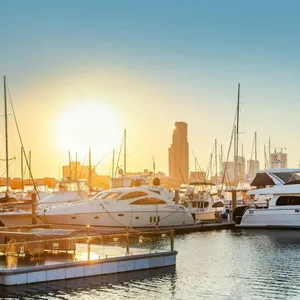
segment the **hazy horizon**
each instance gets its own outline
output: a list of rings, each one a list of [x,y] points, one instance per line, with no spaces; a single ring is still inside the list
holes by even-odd
[[[7,82],[15,109],[26,151],[32,150],[32,167],[34,177],[59,176],[59,165],[68,164],[68,150],[74,156],[77,151],[79,161],[87,163],[88,147],[92,147],[93,165],[104,159],[97,169],[97,173],[108,174],[110,169],[113,149],[119,152],[124,128],[127,128],[127,168],[129,172],[152,168],[152,159],[155,158],[156,169],[168,173],[168,149],[172,141],[173,124],[177,121],[182,121],[188,124],[190,156],[190,170],[194,169],[194,152],[202,169],[206,171],[215,138],[227,154],[237,101],[237,84],[241,83],[240,148],[242,143],[246,160],[251,158],[254,131],[258,134],[258,156],[262,169],[264,165],[263,147],[268,144],[268,137],[272,138],[272,149],[287,148],[289,167],[298,167],[300,154],[297,136],[297,112],[300,108],[297,80],[300,74],[298,10],[300,5],[297,1],[284,2],[280,1],[189,1],[178,3],[171,1],[76,1],[68,2],[56,1],[12,1],[2,2],[0,17],[2,44],[0,48],[1,87],[0,92],[0,135],[0,159],[4,158],[5,151],[4,136],[4,113],[2,76],[7,75]],[[10,157],[16,156],[16,161],[10,165],[11,176],[20,177],[20,146],[11,115],[9,119],[9,147]]]

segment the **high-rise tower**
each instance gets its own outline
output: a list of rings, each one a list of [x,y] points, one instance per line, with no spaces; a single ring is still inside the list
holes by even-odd
[[[187,138],[188,134],[187,135],[188,128],[187,123],[183,122],[176,122],[174,126],[172,142],[171,146],[169,149],[169,174],[174,180],[176,185],[179,186],[182,184],[188,184],[189,180],[189,147]]]

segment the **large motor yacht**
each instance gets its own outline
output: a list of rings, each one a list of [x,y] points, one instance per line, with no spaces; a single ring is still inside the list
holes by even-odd
[[[60,225],[94,226],[109,227],[160,227],[186,225],[193,224],[194,220],[191,214],[183,205],[177,204],[169,200],[167,195],[163,195],[157,190],[152,190],[147,187],[139,186],[140,187],[117,188],[101,192],[87,201],[67,203],[49,207],[38,213],[38,216],[43,222]]]
[[[280,228],[300,228],[300,181],[299,180],[283,185],[278,185],[269,188],[254,190],[249,193],[252,195],[260,195],[264,194],[268,195],[272,194],[271,200],[269,202],[265,207],[257,207],[253,205],[248,207],[242,212],[240,217],[236,212],[235,217],[235,222],[240,223],[239,227],[246,228],[273,228],[271,227]]]

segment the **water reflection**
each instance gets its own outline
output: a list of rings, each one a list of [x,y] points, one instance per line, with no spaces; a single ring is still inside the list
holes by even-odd
[[[300,279],[300,262],[299,258],[300,231],[292,230],[237,230],[228,231],[203,232],[177,236],[175,243],[176,249],[179,251],[176,268],[166,268],[95,277],[36,284],[25,286],[0,288],[0,294],[6,297],[27,297],[37,299],[121,299],[127,298],[152,299],[225,299],[247,300],[258,299],[299,299],[300,287],[298,283]],[[159,242],[156,247],[162,247]]]

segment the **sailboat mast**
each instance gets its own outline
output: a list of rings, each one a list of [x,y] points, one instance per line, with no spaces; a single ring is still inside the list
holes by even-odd
[[[223,145],[221,145],[220,158],[220,173],[224,172],[223,171]]]
[[[234,184],[236,184],[237,180],[237,158],[236,147],[237,149],[236,144],[236,126],[234,126]]]
[[[238,157],[239,153],[238,149],[239,151],[239,119],[240,103],[240,84],[238,84],[238,92],[237,109],[237,117],[236,134],[236,170],[237,172]],[[238,181],[238,174],[236,174],[236,178]],[[237,181],[235,182],[236,186],[238,184]]]
[[[255,161],[257,161],[257,132],[255,132]]]
[[[21,147],[21,187],[23,193],[24,190],[24,178],[23,163],[23,147]]]
[[[269,152],[269,154],[268,152],[269,156],[268,160],[269,164],[268,162],[268,167],[271,168],[272,167],[271,162],[271,139],[269,136],[269,150],[268,148]]]
[[[29,150],[29,162],[28,166],[30,171],[29,173],[29,177],[30,179],[31,167],[31,150]]]
[[[114,173],[115,165],[114,167],[115,159],[115,149],[113,149],[112,165],[112,178],[114,177]]]
[[[5,114],[5,136],[6,154],[6,187],[8,192],[8,185],[9,187],[8,180],[9,176],[8,163],[8,136],[7,119],[7,101],[6,84],[6,76],[4,76],[4,96]]]
[[[124,129],[124,175],[126,175],[126,154],[127,156],[126,151],[126,129]]]
[[[268,162],[267,161],[266,147],[266,145],[264,145],[264,156],[265,160],[264,158],[265,165],[265,169],[267,169]]]
[[[78,177],[77,162],[77,151],[75,154],[75,178],[77,181]]]
[[[215,139],[215,179],[217,184],[217,171],[218,163],[217,162],[218,158],[217,153],[217,139]]]
[[[91,192],[91,179],[92,173],[91,158],[91,147],[89,147],[89,168],[88,181],[89,189]]]

